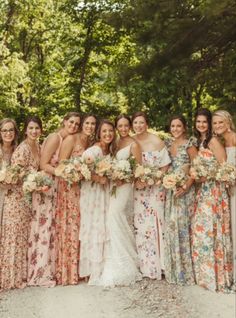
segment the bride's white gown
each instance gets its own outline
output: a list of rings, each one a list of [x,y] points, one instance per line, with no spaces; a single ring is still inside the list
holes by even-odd
[[[105,258],[104,268],[101,276],[97,285],[108,286],[124,285],[126,286],[131,284],[138,280],[142,277],[138,269],[138,260],[134,236],[127,220],[127,219],[133,211],[133,188],[131,184],[125,184],[116,188],[116,196],[112,195],[110,198],[109,208],[107,216],[107,223],[106,223],[109,240],[107,251]],[[116,156],[118,160],[124,159],[128,159],[130,155],[130,145],[118,151]]]

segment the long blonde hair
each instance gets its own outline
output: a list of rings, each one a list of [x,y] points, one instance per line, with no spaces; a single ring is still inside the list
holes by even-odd
[[[213,117],[216,116],[222,117],[229,125],[230,130],[234,131],[235,133],[235,126],[233,122],[233,119],[230,113],[224,110],[218,110],[213,113]]]

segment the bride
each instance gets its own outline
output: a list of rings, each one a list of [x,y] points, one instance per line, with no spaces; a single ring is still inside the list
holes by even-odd
[[[107,217],[107,225],[109,241],[105,258],[104,268],[98,284],[103,286],[110,287],[120,285],[126,286],[133,283],[138,280],[141,280],[141,275],[138,269],[138,259],[135,247],[134,235],[128,222],[128,218],[133,212],[133,188],[131,183],[122,183],[121,181],[117,184],[116,195],[111,195]],[[131,121],[129,117],[125,115],[121,115],[116,118],[115,125],[120,137],[117,147],[116,159],[121,160],[128,159],[131,155],[135,158],[137,162],[141,163],[141,151],[139,146],[133,138],[129,136]]]

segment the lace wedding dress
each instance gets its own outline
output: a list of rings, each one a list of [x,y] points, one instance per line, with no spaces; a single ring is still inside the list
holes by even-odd
[[[106,223],[109,240],[107,252],[105,257],[104,268],[98,284],[104,286],[113,286],[120,285],[127,286],[142,278],[138,268],[138,260],[135,245],[134,235],[133,234],[127,219],[133,211],[133,185],[128,183],[116,188],[116,195],[111,195],[110,200]],[[128,159],[130,155],[130,145],[118,151],[116,156],[118,160]]]

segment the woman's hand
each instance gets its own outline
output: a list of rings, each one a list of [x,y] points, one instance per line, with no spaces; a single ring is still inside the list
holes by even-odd
[[[135,183],[135,188],[139,189],[140,190],[144,189],[147,185],[146,182],[143,182],[139,180],[136,180]]]

